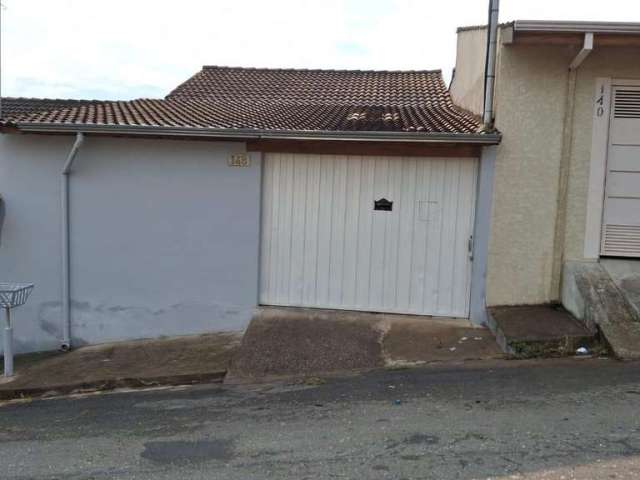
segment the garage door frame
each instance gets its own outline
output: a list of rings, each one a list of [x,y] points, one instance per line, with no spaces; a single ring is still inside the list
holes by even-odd
[[[487,263],[493,190],[493,183],[497,145],[491,145],[476,149],[474,155],[467,155],[478,159],[478,165],[473,233],[473,261],[471,266],[470,305],[470,320],[477,325],[487,325],[488,321],[486,307],[486,283]],[[265,152],[260,152],[263,165],[263,177],[265,171],[264,164]],[[259,271],[258,281],[261,282],[262,271]],[[261,270],[262,261],[258,262]]]

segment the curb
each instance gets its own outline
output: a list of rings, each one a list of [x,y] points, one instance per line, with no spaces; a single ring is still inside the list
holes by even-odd
[[[114,390],[120,388],[146,388],[154,386],[173,386],[204,383],[222,383],[226,375],[227,370],[196,374],[187,374],[142,378],[124,378],[110,379],[59,385],[51,385],[44,387],[0,388],[0,401],[42,397],[45,393],[55,392],[55,396],[67,395],[77,393],[85,393]]]

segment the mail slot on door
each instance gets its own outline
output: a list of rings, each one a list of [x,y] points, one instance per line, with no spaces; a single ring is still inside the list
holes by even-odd
[[[374,210],[379,211],[392,211],[393,207],[393,202],[388,200],[384,198],[382,198],[382,199],[374,201]]]

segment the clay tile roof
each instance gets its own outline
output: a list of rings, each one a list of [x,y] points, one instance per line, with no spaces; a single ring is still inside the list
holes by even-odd
[[[89,104],[102,103],[98,100],[55,99],[37,98],[11,97],[2,97],[1,102],[1,113],[2,119],[16,119],[29,114],[79,106]]]
[[[17,122],[49,124],[82,125],[101,125],[275,131],[355,132],[360,131],[442,133],[472,134],[478,132],[479,122],[474,115],[454,105],[448,92],[440,71],[381,71],[266,69],[204,66],[201,71],[175,89],[164,99],[143,99],[119,102],[91,102],[32,113],[19,118]]]

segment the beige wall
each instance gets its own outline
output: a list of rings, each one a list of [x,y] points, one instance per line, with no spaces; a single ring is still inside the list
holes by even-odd
[[[484,80],[486,41],[486,28],[475,29],[460,31],[457,40],[457,50],[455,74],[450,87],[450,91],[453,101],[458,105],[478,115],[482,114],[484,99]]]
[[[616,79],[635,79],[640,80],[640,48],[621,49],[617,48],[596,49],[584,63],[578,72],[576,90],[576,98],[575,123],[570,171],[568,198],[568,212],[565,236],[565,260],[583,259],[586,212],[586,202],[589,177],[589,165],[591,153],[592,117],[596,78],[601,77],[608,77]]]
[[[496,103],[496,125],[504,137],[497,154],[488,272],[487,305],[526,304],[558,301],[559,293],[552,283],[553,247],[558,198],[558,180],[562,147],[562,136],[568,77],[568,65],[577,51],[574,47],[501,46]],[[610,49],[597,50],[587,59],[578,72],[572,150],[570,163],[566,222],[564,234],[565,259],[583,259],[587,194],[592,130],[592,107],[596,77],[640,78],[639,49]]]
[[[520,304],[547,302],[552,300],[550,289],[559,168],[562,143],[562,129],[567,79],[567,68],[574,51],[561,48],[546,48],[526,46],[501,46],[500,62],[496,90],[496,125],[503,135],[503,142],[498,148],[495,175],[491,238],[489,252],[487,296],[487,305]]]

